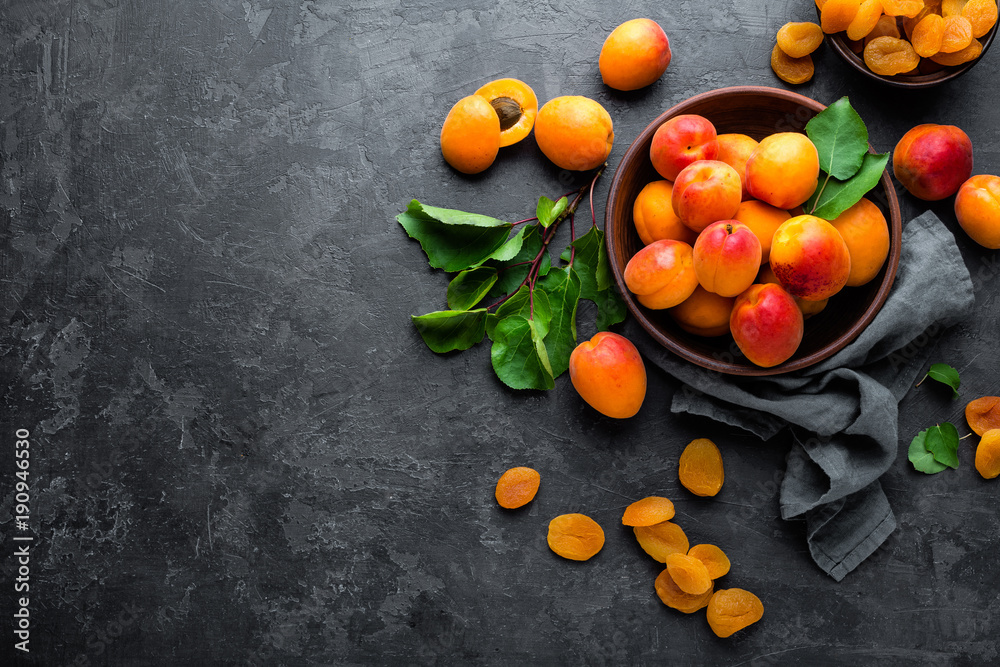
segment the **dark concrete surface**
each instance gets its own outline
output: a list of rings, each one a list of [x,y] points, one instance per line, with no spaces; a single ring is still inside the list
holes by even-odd
[[[439,157],[438,129],[451,103],[494,78],[512,76],[529,82],[543,102],[560,94],[584,94],[604,104],[614,119],[617,140],[594,200],[599,219],[615,164],[641,129],[660,112],[695,93],[739,83],[785,87],[767,67],[776,29],[785,22],[815,17],[809,0],[664,2],[353,2],[341,0],[6,0],[0,3],[0,297],[2,378],[0,655],[36,665],[660,665],[984,665],[998,659],[998,483],[982,481],[973,469],[971,440],[962,441],[960,469],[929,477],[913,471],[905,456],[910,436],[934,422],[951,419],[966,433],[961,406],[972,397],[997,393],[998,257],[961,236],[948,202],[931,206],[953,230],[975,283],[977,313],[952,329],[916,341],[962,372],[962,398],[930,384],[911,391],[900,408],[900,456],[883,482],[900,526],[881,549],[838,584],[810,561],[801,524],[781,521],[776,502],[788,439],[764,441],[713,423],[672,416],[666,408],[677,382],[654,371],[640,415],[625,421],[603,419],[582,403],[564,375],[550,393],[509,391],[491,372],[488,345],[442,357],[427,351],[409,316],[443,307],[445,281],[393,219],[411,198],[514,220],[532,215],[538,195],[559,196],[572,184],[542,157],[532,137],[509,150],[481,177],[461,177]],[[724,547],[735,564],[725,584],[754,590],[766,605],[762,622],[724,641],[712,635],[702,615],[683,616],[661,605],[651,585],[658,571],[619,520],[630,501],[653,493],[672,497],[689,536]],[[795,90],[827,104],[846,94],[868,123],[874,148],[887,152],[910,126],[927,121],[959,125],[974,139],[976,173],[1000,173],[998,53],[944,88],[906,94],[862,81],[824,47],[816,55],[816,78]],[[604,88],[596,66],[601,42],[614,26],[637,15],[655,18],[670,36],[674,60],[660,82],[627,95]],[[700,435],[714,438],[726,457],[727,485],[713,501],[686,495],[676,481],[676,459],[684,444]],[[545,526],[552,515],[584,511],[604,525],[608,543],[589,563],[565,562],[546,549]],[[492,498],[496,477],[512,465],[532,465],[542,473],[542,491],[522,512],[501,511]],[[30,432],[29,530],[16,528],[15,442],[19,428]],[[29,596],[30,654],[14,650],[20,596]],[[28,594],[15,592],[19,548],[29,544]],[[928,207],[903,194],[904,220]],[[593,333],[592,319],[581,318],[580,337]]]

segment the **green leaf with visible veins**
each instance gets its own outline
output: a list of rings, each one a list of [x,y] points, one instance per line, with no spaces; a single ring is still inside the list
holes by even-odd
[[[483,266],[461,272],[449,283],[446,294],[449,307],[454,310],[462,311],[471,309],[483,299],[497,279],[497,271],[493,268]]]
[[[536,216],[540,225],[545,228],[549,227],[568,207],[568,200],[565,196],[554,202],[548,198],[542,195],[539,199],[536,209]]]
[[[410,317],[425,343],[433,352],[440,353],[468,349],[484,339],[487,315],[486,308],[467,311],[438,311],[419,316]]]
[[[538,290],[531,291],[528,286],[524,285],[513,295],[497,308],[495,315],[487,323],[486,334],[493,338],[493,329],[500,320],[514,315],[534,320],[538,331],[543,338],[547,334],[552,316],[552,312],[548,296],[545,292]]]
[[[397,220],[410,237],[418,241],[427,256],[431,266],[450,272],[458,272],[475,266],[487,259],[507,242],[512,224],[486,216],[455,210],[427,206],[414,199],[409,205],[406,211],[397,215]]]
[[[868,141],[869,135],[864,122],[850,104],[847,97],[842,97],[812,118],[805,126],[805,132],[817,149],[820,167],[826,173],[839,180],[846,180],[855,175],[862,166],[863,160],[869,149]]]
[[[925,446],[928,452],[932,454],[935,461],[941,464],[956,469],[960,466],[957,451],[960,441],[956,427],[949,422],[944,422],[926,430]]]
[[[856,174],[846,181],[838,180],[832,177],[828,179],[821,173],[818,188],[805,204],[804,209],[816,216],[828,220],[833,220],[844,211],[856,203],[878,183],[888,162],[889,154],[877,154],[865,153],[862,166]]]
[[[597,326],[599,330],[605,330],[612,325],[624,320],[627,313],[624,301],[618,292],[613,280],[603,232],[596,227],[592,227],[587,233],[574,241],[571,245],[577,251],[573,255],[573,269],[578,275],[581,285],[581,297],[594,302],[598,308]],[[567,248],[561,255],[563,261],[569,262],[572,248]]]
[[[948,364],[940,363],[936,363],[931,365],[927,374],[930,378],[942,383],[952,388],[953,392],[953,398],[958,398],[959,394],[960,378],[958,371]]]
[[[928,431],[925,430],[918,433],[911,441],[908,452],[908,459],[916,470],[928,474],[935,474],[946,469],[948,467],[935,460],[933,454],[927,450],[926,443],[926,439]]]
[[[545,390],[555,387],[554,379],[544,343],[534,320],[529,320],[520,315],[511,315],[498,321],[493,332],[493,345],[491,349],[491,361],[495,372],[502,382],[514,389],[534,389]]]
[[[526,234],[533,227],[522,227],[518,232],[511,237],[485,261],[494,262],[506,262],[511,260],[519,254],[522,248]]]
[[[537,225],[530,225],[523,232],[523,237],[521,245],[516,255],[503,261],[488,260],[485,265],[497,268],[498,272],[498,280],[489,293],[492,296],[498,298],[517,290],[529,272],[529,264],[538,254],[542,249],[542,239],[540,229]],[[539,276],[545,275],[551,267],[551,260],[546,252],[542,259],[539,271]]]
[[[577,343],[576,315],[582,287],[577,273],[568,266],[550,272],[543,280],[539,281],[537,292],[547,293],[553,314],[549,331],[544,340],[548,353],[553,376],[558,377],[568,369],[570,356]]]

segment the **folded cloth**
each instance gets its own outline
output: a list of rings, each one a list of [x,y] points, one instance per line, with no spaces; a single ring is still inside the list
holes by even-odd
[[[672,397],[671,412],[702,415],[768,439],[787,427],[793,436],[779,495],[781,515],[785,520],[805,520],[809,551],[819,567],[839,581],[880,546],[897,525],[878,479],[893,464],[899,447],[898,403],[924,371],[936,338],[970,311],[974,301],[972,281],[951,232],[930,210],[904,225],[898,274],[886,302],[868,327],[844,349],[822,362],[796,372],[764,377],[730,376],[701,368],[672,354],[641,333],[633,318],[625,325],[645,358],[685,384]]]

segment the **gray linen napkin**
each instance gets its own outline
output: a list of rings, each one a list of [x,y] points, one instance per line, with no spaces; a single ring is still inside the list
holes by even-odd
[[[881,545],[897,524],[878,480],[895,459],[899,447],[898,404],[921,372],[925,372],[935,336],[967,314],[974,303],[972,280],[949,229],[929,210],[904,226],[899,267],[893,288],[882,309],[858,338],[834,356],[814,366],[793,373],[755,378],[734,377],[702,369],[664,350],[643,333],[632,318],[626,326],[631,340],[635,341],[645,358],[685,384],[673,396],[671,412],[702,415],[744,429],[767,440],[787,426],[794,437],[780,491],[781,517],[806,521],[808,549],[818,566],[839,581]]]

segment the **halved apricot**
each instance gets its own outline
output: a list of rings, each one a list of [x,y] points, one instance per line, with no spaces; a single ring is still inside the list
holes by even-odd
[[[531,132],[538,109],[537,97],[531,87],[524,82],[513,78],[502,78],[490,82],[480,87],[475,94],[486,99],[495,110],[500,122],[500,147],[509,146],[523,139]]]

